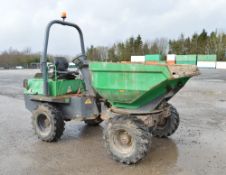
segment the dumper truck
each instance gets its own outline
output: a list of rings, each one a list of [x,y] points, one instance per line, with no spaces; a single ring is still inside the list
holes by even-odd
[[[102,121],[106,121],[103,133],[103,138],[106,149],[113,158],[115,160],[125,164],[134,164],[144,158],[151,146],[151,140],[152,136],[163,138],[171,136],[178,128],[180,121],[179,115],[175,107],[167,102],[186,84],[191,77],[199,74],[197,67],[193,65],[174,65],[158,64],[152,65],[128,63],[90,62],[87,60],[82,30],[78,25],[62,20],[53,20],[48,25],[46,29],[44,47],[40,62],[41,66],[41,71],[35,74],[33,78],[25,79],[23,83],[24,91],[25,106],[32,114],[32,123],[35,133],[40,140],[47,142],[56,142],[62,135],[64,131],[65,122],[76,119],[84,122],[88,125],[93,126],[100,124]],[[68,69],[69,65],[67,59],[63,57],[56,57],[51,65],[47,65],[47,54],[49,37],[51,28],[56,25],[60,25],[73,28],[78,32],[80,41],[81,54],[72,61],[76,66],[75,70]]]

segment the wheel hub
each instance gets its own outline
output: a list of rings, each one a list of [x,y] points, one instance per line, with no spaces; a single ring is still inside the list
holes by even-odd
[[[37,119],[37,123],[40,130],[45,132],[47,129],[48,131],[48,129],[50,126],[50,121],[47,117],[46,115],[42,114],[40,114]]]
[[[127,131],[123,130],[117,130],[119,131],[115,132],[112,138],[113,143],[112,144],[115,149],[119,152],[123,154],[130,154],[131,152],[134,148],[133,139],[132,137]]]
[[[124,131],[125,132],[120,133],[119,136],[120,143],[125,146],[127,145],[127,146],[131,144],[131,137],[128,133]]]
[[[167,123],[168,118],[165,118],[161,119],[159,123],[158,122],[158,127],[164,127]]]

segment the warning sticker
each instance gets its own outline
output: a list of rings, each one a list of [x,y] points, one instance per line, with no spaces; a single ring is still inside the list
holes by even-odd
[[[92,104],[92,100],[88,98],[89,99],[86,99],[84,103],[87,104]]]

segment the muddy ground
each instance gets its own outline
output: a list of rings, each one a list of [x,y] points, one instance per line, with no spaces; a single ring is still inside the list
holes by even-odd
[[[104,124],[98,127],[87,127],[84,123],[70,122],[66,124],[66,129],[62,138],[58,143],[45,143],[38,140],[34,135],[31,127],[30,114],[24,107],[22,92],[22,80],[33,75],[34,71],[20,70],[14,70],[4,71],[0,70],[0,175],[23,175],[27,174],[29,175],[74,174],[79,175],[88,174],[109,175],[107,174],[128,175],[220,175],[225,174],[226,170],[226,70],[202,70],[202,75],[189,81],[187,85],[170,101],[179,111],[181,118],[181,123],[179,128],[175,134],[167,139],[153,139],[152,147],[147,157],[142,161],[136,165],[131,166],[123,165],[112,160],[110,156],[105,151],[102,140],[102,131]]]

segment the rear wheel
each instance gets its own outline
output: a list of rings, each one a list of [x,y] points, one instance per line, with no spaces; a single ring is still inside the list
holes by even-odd
[[[53,142],[58,140],[62,135],[64,130],[64,125],[65,125],[62,117],[59,111],[54,107],[48,104],[41,104],[43,105],[39,105],[37,109],[34,112],[33,110],[32,121],[33,128],[35,132],[35,133],[38,137],[40,139],[43,141],[49,142]]]
[[[99,115],[97,118],[89,120],[86,120],[84,121],[87,125],[92,126],[97,126],[98,125],[103,121],[100,117]]]
[[[179,115],[175,107],[170,104],[169,103],[170,112],[170,116],[166,118],[165,118],[158,124],[156,129],[152,131],[153,136],[162,138],[170,136],[175,133],[175,132],[178,128],[180,121]]]
[[[151,134],[148,130],[148,129],[141,120],[137,119],[136,117],[122,116],[117,116],[111,119],[110,119],[107,125],[104,130],[104,136],[105,146],[108,152],[112,155],[113,159],[122,163],[128,164],[132,164],[137,162],[143,158],[144,158],[148,151],[150,147],[151,139]]]

